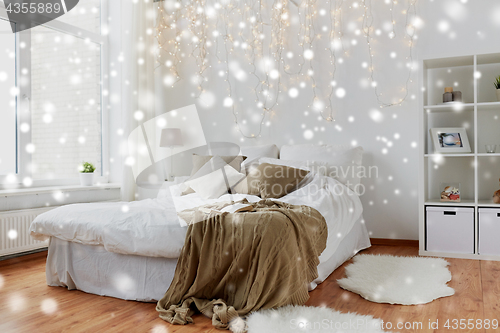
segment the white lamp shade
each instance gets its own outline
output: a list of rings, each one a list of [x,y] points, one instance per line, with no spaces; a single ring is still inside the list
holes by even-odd
[[[169,147],[182,146],[183,142],[181,132],[182,131],[178,128],[164,128],[166,129],[162,129],[160,141],[160,147]]]

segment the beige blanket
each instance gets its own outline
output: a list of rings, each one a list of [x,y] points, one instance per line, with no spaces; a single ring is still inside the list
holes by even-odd
[[[252,212],[228,214],[211,211],[209,209],[219,209],[231,203],[200,207],[178,213],[189,225],[184,245],[176,269],[174,278],[167,292],[158,303],[156,308],[161,318],[173,324],[182,324],[193,323],[192,316],[196,309],[211,318],[214,327],[241,332],[245,331],[244,322],[240,317],[257,310],[278,307],[291,304],[297,305],[305,303],[308,299],[308,284],[318,276],[317,272],[318,258],[326,246],[327,234],[327,225],[321,214],[311,207],[294,205],[268,200],[263,200],[255,204]]]

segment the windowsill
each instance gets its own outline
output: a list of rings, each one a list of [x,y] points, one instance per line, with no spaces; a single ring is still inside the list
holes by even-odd
[[[57,186],[35,187],[28,188],[6,189],[0,190],[0,196],[4,197],[26,195],[34,195],[59,192],[65,192],[88,191],[101,190],[120,189],[121,184],[117,183],[108,183],[104,184],[89,186],[73,185]]]

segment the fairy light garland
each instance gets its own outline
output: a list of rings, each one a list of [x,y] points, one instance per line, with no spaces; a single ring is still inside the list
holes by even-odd
[[[392,30],[389,34],[389,38],[392,39],[396,37],[396,32],[395,25],[396,27],[396,22],[394,18],[394,10],[396,3],[397,5],[397,0],[392,0],[391,3],[390,14],[391,12],[391,18]]]
[[[257,11],[250,17],[256,17],[258,29],[251,32],[253,37],[248,44],[252,49],[252,58],[253,56],[251,75],[256,79],[257,83],[254,87],[255,101],[258,107],[261,111],[258,130],[256,133],[247,134],[243,132],[239,123],[239,112],[236,110],[237,104],[233,97],[233,89],[229,75],[229,62],[234,49],[228,48],[228,44],[234,45],[234,39],[229,29],[233,25],[226,20],[234,14],[239,16],[240,22],[244,22],[241,10],[230,4],[224,7],[223,23],[225,31],[223,38],[224,42],[225,58],[224,62],[225,70],[224,77],[228,87],[229,106],[231,109],[236,127],[242,136],[249,138],[260,137],[266,117],[275,107],[279,105],[278,100],[281,93],[281,76],[280,74],[282,54],[284,49],[284,36],[286,24],[286,0],[277,0],[272,4],[271,35],[270,41],[267,47],[268,51],[267,56],[264,56],[264,27],[266,24],[262,19],[262,2],[259,0]],[[274,59],[272,66],[268,63],[269,68],[265,71],[263,79],[258,75],[255,63],[256,53],[259,53],[261,60],[265,59],[269,60]],[[273,70],[279,76],[271,78]],[[252,7],[246,7],[245,12],[251,11]],[[238,36],[243,37],[240,32]]]
[[[343,8],[344,0],[331,0],[320,3],[329,7],[328,23],[322,29],[328,36],[329,46],[320,48],[318,42],[324,36],[316,31],[315,25],[318,21],[318,0],[280,0],[266,1],[260,0],[219,2],[215,0],[180,0],[169,3],[170,7],[163,0],[157,7],[157,23],[155,37],[158,44],[157,65],[168,67],[173,79],[168,82],[173,86],[181,79],[178,69],[184,55],[180,49],[190,48],[189,55],[196,61],[197,99],[205,92],[204,83],[208,81],[206,73],[211,67],[210,54],[225,68],[220,73],[227,87],[227,96],[223,104],[231,110],[237,130],[245,138],[255,138],[261,135],[267,116],[274,114],[275,107],[279,106],[280,97],[287,88],[283,83],[283,75],[288,75],[288,83],[299,82],[302,88],[305,81],[310,83],[313,98],[308,107],[318,111],[321,118],[329,122],[336,120],[333,99],[338,58],[337,51],[349,56],[344,46]],[[363,7],[362,28],[368,47],[370,80],[378,102],[381,108],[399,105],[408,97],[413,67],[412,51],[415,37],[415,31],[409,18],[416,15],[416,0],[408,0],[405,25],[406,31],[404,38],[408,38],[409,54],[406,58],[409,63],[409,73],[403,89],[404,96],[396,102],[383,102],[375,77],[373,46],[375,42],[373,35],[373,20],[371,0],[360,0]],[[251,89],[255,97],[256,106],[260,111],[259,118],[254,120],[258,124],[254,131],[248,130],[243,131],[241,127],[242,109],[234,95],[235,90],[231,81],[230,72],[235,70],[229,66],[237,61],[240,44],[249,67],[247,72],[255,83]],[[306,60],[305,53],[320,49],[328,54],[329,60],[328,65],[329,81],[328,88],[319,86],[315,74],[312,56]],[[292,8],[296,8],[299,26],[296,36],[299,45],[292,45],[301,50],[292,64],[284,55],[293,54],[291,49],[287,52],[287,37],[291,36],[290,20]],[[391,39],[396,38],[396,27],[395,10],[398,0],[389,0],[392,31],[388,34]],[[191,38],[188,42],[183,40],[182,22],[187,22],[186,26]],[[215,24],[209,23],[207,8],[211,10],[211,16],[215,15]],[[325,16],[325,9],[321,8],[321,15]],[[322,66],[322,71],[326,71],[325,62]],[[358,8],[357,3],[353,3],[353,7]],[[209,53],[212,44],[214,49]],[[324,91],[323,99],[319,98]]]
[[[157,14],[155,32],[155,38],[157,41],[158,46],[156,59],[157,63],[155,70],[163,65],[167,67],[171,73],[173,78],[172,87],[181,79],[178,70],[179,63],[181,62],[179,55],[181,48],[180,41],[182,32],[178,24],[181,18],[180,3],[176,2],[172,14],[167,14],[163,1],[158,1],[157,10]],[[174,37],[169,39],[168,35],[174,32]]]
[[[367,42],[369,57],[369,65],[368,69],[370,73],[370,81],[372,86],[380,108],[383,108],[395,106],[400,106],[407,98],[409,94],[409,84],[412,82],[411,77],[413,70],[413,60],[412,51],[414,44],[415,30],[410,20],[410,16],[416,17],[416,0],[409,0],[408,8],[406,11],[405,32],[409,39],[409,54],[406,58],[409,69],[406,81],[403,88],[404,95],[396,102],[384,102],[381,98],[382,94],[378,92],[378,85],[375,79],[375,75],[372,44],[373,44],[373,38],[371,37],[373,18],[371,0],[363,0],[364,11],[363,18],[363,32]],[[390,17],[393,19],[393,30],[389,36],[391,39],[395,37],[394,22],[393,16]],[[392,5],[396,4],[398,2],[393,0]],[[391,7],[391,16],[393,11]]]
[[[329,5],[330,22],[329,31],[329,46],[324,50],[328,51],[332,68],[330,75],[331,80],[329,84],[329,91],[326,99],[328,104],[325,108],[328,112],[327,116],[324,115],[324,111],[320,109],[320,116],[325,120],[329,122],[335,121],[334,117],[333,96],[335,84],[335,76],[337,68],[335,48],[334,45],[337,35],[337,16],[339,17],[339,21],[341,21],[342,15],[341,9],[343,4],[343,0],[341,0],[339,4],[337,4],[337,0],[330,0]],[[313,83],[313,101],[318,100],[317,93],[316,82],[312,74],[311,79]],[[344,53],[345,52],[342,40],[342,26],[340,23],[340,32],[338,32],[339,38],[339,42]],[[310,61],[310,68],[313,72],[312,61]],[[336,7],[333,7],[334,3]]]
[[[198,82],[198,93],[197,97],[199,97],[203,91],[203,84],[206,80],[204,73],[209,67],[207,58],[209,54],[207,50],[207,40],[208,36],[207,31],[207,18],[204,11],[206,7],[206,0],[193,0],[189,6],[187,6],[187,16],[189,19],[189,30],[192,35],[192,47],[191,56],[195,59],[198,70],[196,79]]]

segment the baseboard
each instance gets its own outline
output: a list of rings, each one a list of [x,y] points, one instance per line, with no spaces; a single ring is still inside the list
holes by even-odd
[[[377,238],[369,238],[372,245],[396,246],[405,246],[418,247],[419,245],[419,241],[417,240],[394,239]]]

